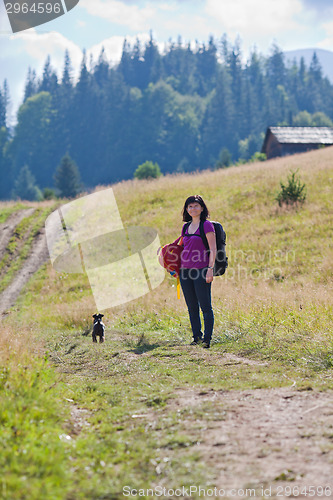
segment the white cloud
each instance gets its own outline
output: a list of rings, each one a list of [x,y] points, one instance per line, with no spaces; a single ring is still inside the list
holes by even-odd
[[[333,23],[331,20],[330,22],[324,23],[323,26],[324,29],[326,34],[326,37],[317,44],[319,47],[330,50],[333,50]]]
[[[158,39],[165,41],[171,38],[176,39],[179,34],[185,40],[198,40],[203,42],[208,40],[209,35],[214,35],[217,39],[225,32],[232,41],[240,34],[243,44],[243,49],[246,53],[255,44],[262,52],[267,53],[269,47],[274,40],[283,48],[294,48],[299,41],[306,42],[312,27],[312,21],[305,10],[301,0],[222,0],[178,1],[170,0],[167,4],[164,0],[158,1],[146,0],[129,2],[124,0],[81,0],[80,6],[86,9],[89,14],[102,18],[112,25],[123,26],[124,36],[126,32],[131,34],[146,31],[153,27]],[[112,37],[110,41],[112,51],[119,53],[119,39]],[[118,44],[116,49],[114,44]]]
[[[163,3],[161,4],[159,4],[159,9],[163,11],[168,11],[172,12],[176,11],[179,7],[179,6],[175,4],[171,4]]]
[[[37,33],[35,29],[31,29],[14,35],[13,34],[10,38],[13,42],[19,40],[23,42],[24,51],[31,57],[36,60],[37,64],[35,68],[38,72],[43,65],[48,55],[50,55],[52,65],[57,71],[59,73],[63,67],[65,49],[68,49],[72,62],[74,68],[78,67],[82,58],[82,52],[79,46],[58,32]]]
[[[165,40],[169,40],[170,36],[174,37],[181,36],[182,39],[186,41],[191,41],[195,43],[194,40],[198,40],[203,42],[207,41],[210,34],[214,34],[217,36],[221,36],[223,32],[219,29],[214,29],[214,27],[207,18],[196,14],[179,13],[177,16],[171,16],[164,20],[162,32]]]
[[[90,15],[100,17],[113,23],[128,27],[133,30],[138,31],[146,30],[150,28],[150,22],[154,15],[156,10],[150,3],[140,9],[137,5],[128,5],[119,0],[110,0],[106,1],[100,0],[80,0],[80,8],[85,8]]]
[[[217,21],[220,25],[222,30],[233,36],[239,34],[244,38],[248,38],[254,40],[259,37],[271,36],[276,37],[282,33],[291,30],[298,29],[299,25],[296,20],[296,16],[300,14],[302,10],[302,5],[300,0],[234,0],[230,1],[216,0],[207,0],[205,9],[207,14]]]

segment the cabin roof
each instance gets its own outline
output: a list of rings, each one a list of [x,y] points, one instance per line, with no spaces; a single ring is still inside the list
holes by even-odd
[[[268,129],[275,136],[279,143],[284,144],[297,144],[301,143],[306,144],[333,144],[333,127],[269,127]]]

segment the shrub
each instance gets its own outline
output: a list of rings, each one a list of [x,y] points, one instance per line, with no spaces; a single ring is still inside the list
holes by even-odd
[[[56,197],[55,191],[53,189],[46,187],[45,187],[43,191],[43,198],[44,200],[48,200],[55,199]]]
[[[267,157],[265,153],[262,153],[258,151],[251,157],[250,162],[266,161],[267,159]]]
[[[134,178],[141,180],[143,179],[156,178],[160,177],[162,174],[159,166],[158,163],[154,163],[151,161],[146,161],[146,162],[138,166],[134,173]]]
[[[275,198],[278,202],[280,207],[284,204],[289,205],[294,205],[299,203],[303,204],[306,198],[306,188],[305,183],[302,184],[299,176],[297,176],[297,171],[291,171],[290,176],[289,174],[286,185],[281,180],[280,183],[281,188],[280,190]]]

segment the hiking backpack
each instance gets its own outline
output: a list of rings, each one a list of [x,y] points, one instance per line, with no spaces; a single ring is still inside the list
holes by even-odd
[[[215,231],[216,243],[217,251],[216,256],[213,273],[214,276],[220,276],[224,274],[228,265],[228,258],[226,255],[225,247],[226,243],[226,234],[224,230],[222,225],[218,222],[214,221],[209,221],[213,224]],[[199,229],[200,231],[200,235],[203,241],[205,248],[209,251],[209,246],[207,238],[203,228],[204,222],[200,221]],[[191,223],[191,221],[184,225],[182,235],[184,236],[187,229]]]

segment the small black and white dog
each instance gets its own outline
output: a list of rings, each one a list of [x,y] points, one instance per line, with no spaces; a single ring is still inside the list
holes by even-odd
[[[92,334],[92,340],[97,343],[97,336],[99,336],[99,341],[100,343],[104,342],[105,338],[105,326],[102,321],[103,314],[93,314],[94,322]]]

